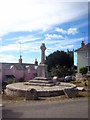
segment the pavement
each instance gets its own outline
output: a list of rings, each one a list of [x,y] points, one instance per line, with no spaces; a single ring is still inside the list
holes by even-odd
[[[3,118],[88,118],[88,99],[86,98],[78,98],[74,99],[68,99],[62,100],[46,101],[43,100],[39,101],[22,101],[21,103],[21,101],[14,103],[7,104],[3,105],[2,110],[2,114]]]

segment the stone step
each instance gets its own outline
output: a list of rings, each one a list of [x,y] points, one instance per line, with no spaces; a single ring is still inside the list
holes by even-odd
[[[34,80],[50,80],[48,78],[42,77],[35,77]]]
[[[24,83],[24,85],[28,85],[39,86],[54,86],[56,84],[52,83],[35,83],[31,82],[28,82]]]
[[[45,81],[47,80],[31,80],[28,82],[33,83],[43,83],[48,84],[49,83],[53,83],[53,81],[51,80]]]

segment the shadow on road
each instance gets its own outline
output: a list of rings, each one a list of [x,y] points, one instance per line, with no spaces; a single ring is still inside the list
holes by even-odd
[[[2,112],[2,120],[9,118],[20,118],[21,115],[22,117],[22,113],[21,112],[17,112],[16,110],[16,112],[12,110],[8,109],[4,109],[3,107]]]

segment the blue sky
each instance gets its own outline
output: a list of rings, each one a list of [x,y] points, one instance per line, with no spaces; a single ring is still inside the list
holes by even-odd
[[[4,1],[6,0],[0,1],[0,62],[18,62],[18,61],[20,54],[20,42],[21,44],[21,53],[23,60],[23,62],[30,63],[34,63],[36,57],[39,62],[40,62],[40,45],[44,42],[47,48],[46,52],[46,56],[47,56],[51,53],[57,50],[62,50],[66,51],[67,49],[71,50],[75,50],[81,46],[81,42],[83,39],[86,45],[88,42],[88,2],[62,2],[59,0],[10,0]],[[77,63],[77,56],[75,52],[74,62],[75,66]]]

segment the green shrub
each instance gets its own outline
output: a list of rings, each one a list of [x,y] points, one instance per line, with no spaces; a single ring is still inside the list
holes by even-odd
[[[80,68],[79,71],[80,73],[85,74],[86,74],[88,70],[86,66],[84,66]]]
[[[13,79],[8,79],[8,84],[11,84],[15,82],[15,80]]]
[[[77,70],[75,70],[75,73],[77,73]]]

